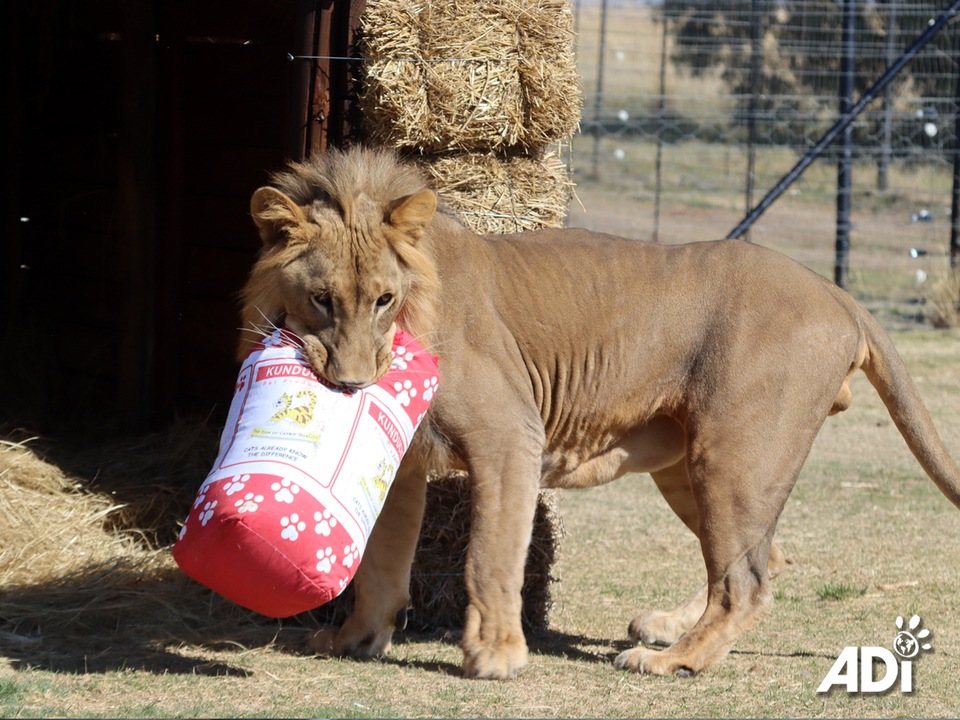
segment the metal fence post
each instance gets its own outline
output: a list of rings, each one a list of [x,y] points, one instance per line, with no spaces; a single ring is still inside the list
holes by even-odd
[[[755,180],[755,168],[757,133],[757,116],[759,112],[760,83],[761,79],[762,20],[763,4],[762,0],[752,0],[751,25],[751,45],[750,100],[748,114],[748,142],[747,165],[745,186],[745,199],[746,213],[752,209]],[[749,241],[749,229],[744,238]]]
[[[834,271],[835,284],[844,289],[848,286],[850,239],[851,178],[853,127],[851,122],[842,133],[838,157],[837,215],[836,228],[836,253]],[[840,88],[840,117],[849,114],[853,103],[855,51],[856,0],[843,0],[842,54]]]
[[[601,16],[596,94],[594,108],[594,134],[593,157],[591,177],[595,179],[599,177],[599,152],[600,136],[602,131],[601,122],[601,117],[603,90],[604,62],[608,0],[602,0],[601,7]]]
[[[953,158],[953,180],[951,214],[950,255],[950,267],[953,272],[960,270],[960,72],[958,72],[957,88],[955,99],[955,116]],[[958,66],[960,66],[960,33],[958,33],[957,48],[957,54]]]
[[[882,100],[881,121],[882,125],[881,136],[881,147],[878,168],[877,187],[882,192],[888,189],[888,174],[892,153],[892,112],[893,108],[892,95],[892,89],[889,84],[884,91]],[[887,67],[892,65],[896,57],[895,53],[897,20],[897,9],[899,0],[887,0],[887,12],[885,28],[886,35],[885,44],[885,58]]]
[[[661,41],[661,46],[658,109],[657,144],[655,171],[655,197],[654,222],[652,238],[654,242],[659,242],[659,224],[662,182],[662,161],[663,135],[665,124],[665,80],[667,56],[668,24],[669,26],[667,0],[663,0],[663,27]]]

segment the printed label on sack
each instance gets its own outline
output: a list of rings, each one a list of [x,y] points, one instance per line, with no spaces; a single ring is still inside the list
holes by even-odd
[[[331,386],[313,372],[289,331],[279,330],[263,340],[243,365],[221,442],[221,451],[209,480],[238,473],[269,472],[287,476],[324,503],[333,500],[331,509],[356,540],[364,544],[379,514],[399,464],[437,388],[436,359],[425,352],[410,336],[400,330],[394,340],[392,368],[379,383],[350,393]]]

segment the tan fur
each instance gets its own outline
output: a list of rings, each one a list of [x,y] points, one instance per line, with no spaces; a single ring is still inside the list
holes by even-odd
[[[916,457],[948,498],[960,507],[960,471],[947,453],[899,356],[875,319],[848,295],[783,255],[738,240],[665,247],[569,229],[479,238],[436,209],[436,199],[416,172],[387,153],[357,149],[298,165],[255,194],[250,208],[266,244],[244,292],[244,322],[250,326],[285,322],[300,334],[313,368],[334,383],[369,384],[386,372],[382,354],[397,322],[440,357],[440,388],[410,451],[402,462],[357,574],[355,611],[334,639],[318,639],[338,653],[373,655],[389,649],[396,615],[408,602],[409,569],[422,516],[426,472],[458,463],[470,472],[473,514],[465,578],[469,596],[462,642],[465,675],[490,678],[512,677],[528,658],[520,622],[522,574],[540,487],[584,488],[610,481],[628,472],[649,472],[672,509],[700,540],[708,576],[706,586],[673,612],[638,615],[629,626],[632,637],[671,646],[660,652],[640,647],[619,655],[615,665],[638,672],[696,674],[718,660],[773,603],[768,579],[783,566],[782,554],[772,544],[777,520],[823,420],[851,405],[849,378],[863,368]]]

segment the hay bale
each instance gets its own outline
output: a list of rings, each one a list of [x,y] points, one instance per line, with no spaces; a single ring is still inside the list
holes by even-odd
[[[509,233],[563,225],[573,190],[573,184],[562,161],[554,152],[547,152],[539,157],[505,156],[494,154],[468,154],[424,157],[417,160],[430,179],[432,184],[458,219],[477,233]]]
[[[437,4],[428,0],[369,0],[362,21],[363,35],[361,51],[366,59],[364,89],[358,100],[369,139],[377,143],[423,153],[517,149],[528,151],[571,135],[579,124],[581,96],[573,46],[573,15],[567,0],[487,0],[481,3],[457,0]]]
[[[470,528],[470,498],[466,473],[454,473],[432,478],[428,485],[424,520],[411,573],[411,597],[408,626],[412,630],[429,632],[461,628],[467,605],[464,571]],[[559,496],[555,491],[546,491],[539,497],[525,571],[525,580],[522,591],[522,623],[530,631],[542,631],[548,627],[548,616],[552,603],[550,585],[557,579],[551,574],[556,571],[562,527],[558,510]],[[349,616],[353,602],[352,585],[341,596],[312,613],[321,624],[340,625]]]
[[[276,632],[277,622],[236,606],[186,577],[177,567],[168,549],[152,547],[148,539],[166,532],[158,528],[123,527],[123,519],[138,521],[145,517],[118,501],[114,493],[90,491],[88,479],[72,474],[47,459],[27,441],[0,439],[0,540],[0,653],[15,658],[28,652],[32,662],[54,664],[66,670],[115,667],[118,662],[148,662],[147,658],[165,654],[163,647],[222,638],[258,637],[268,631],[267,640]],[[155,466],[159,458],[144,456],[147,464]]]

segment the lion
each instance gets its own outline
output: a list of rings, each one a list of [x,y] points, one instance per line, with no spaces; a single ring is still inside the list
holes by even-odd
[[[512,678],[529,658],[521,623],[521,586],[539,489],[585,488],[610,482],[627,473],[649,473],[678,518],[700,539],[708,583],[674,611],[639,614],[628,625],[631,638],[666,649],[637,646],[617,656],[615,666],[639,673],[695,675],[719,660],[773,605],[770,578],[784,565],[773,541],[778,518],[823,422],[851,405],[850,378],[863,369],[915,457],[947,498],[960,508],[960,476],[894,346],[876,320],[846,292],[782,254],[737,239],[668,246],[574,229],[547,229],[510,235],[476,235],[446,213],[421,173],[386,150],[353,147],[294,164],[252,195],[251,213],[264,245],[242,293],[244,327],[285,324],[300,336],[307,361],[326,381],[349,389],[370,385],[387,373],[394,330],[401,326],[439,357],[440,387],[395,479],[355,577],[355,610],[332,639],[333,653],[370,657],[387,651],[409,598],[410,569],[422,520],[427,472],[456,468],[468,470],[473,510],[465,577],[468,599],[461,644],[466,677]]]

